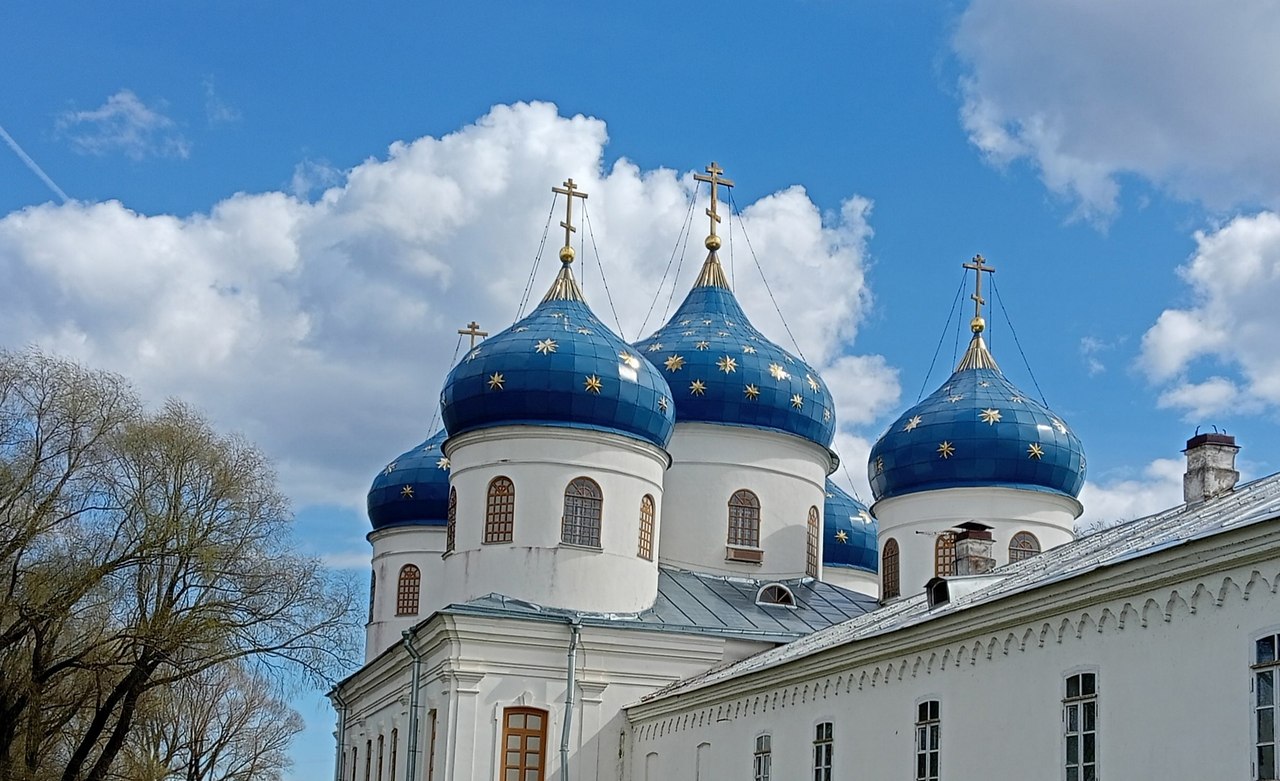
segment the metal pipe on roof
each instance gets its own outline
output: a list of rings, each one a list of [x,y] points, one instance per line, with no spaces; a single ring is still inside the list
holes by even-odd
[[[560,781],[570,781],[568,762],[575,688],[576,658],[577,648],[579,643],[581,622],[579,616],[572,616],[568,621],[570,632],[570,641],[567,652],[567,667],[565,707],[560,748]]]
[[[402,632],[403,643],[412,660],[412,677],[408,724],[408,749],[406,765],[406,777],[407,781],[413,781],[417,778],[418,738],[419,727],[418,722],[419,694],[421,671],[421,655],[413,644],[413,632],[409,628]]]

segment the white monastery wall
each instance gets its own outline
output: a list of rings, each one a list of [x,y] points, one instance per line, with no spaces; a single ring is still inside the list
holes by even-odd
[[[662,529],[663,474],[668,462],[667,454],[657,447],[612,434],[586,430],[517,426],[488,429],[452,438],[446,443],[452,488],[457,492],[457,526],[454,552],[444,556],[443,604],[457,603],[495,593],[560,608],[597,612],[637,612],[651,607],[657,595],[657,542]],[[565,488],[578,477],[588,477],[598,484],[603,497],[600,548],[578,546],[560,542]],[[498,475],[511,479],[515,487],[515,513],[512,542],[486,545],[483,541],[488,484]],[[641,500],[647,494],[655,499],[654,560],[638,556]]]
[[[934,490],[885,499],[875,503],[871,511],[878,521],[878,548],[882,557],[886,541],[892,537],[899,544],[901,594],[906,596],[918,593],[929,579],[935,576],[935,547],[937,535],[954,529],[959,523],[974,520],[992,527],[993,553],[997,567],[1009,563],[1009,541],[1020,531],[1030,532],[1038,539],[1042,552],[1074,540],[1073,524],[1083,509],[1077,500],[1057,494],[1006,488],[965,488]]]
[[[879,579],[877,574],[854,568],[828,565],[822,565],[820,572],[820,579],[824,582],[875,598],[879,598]]]
[[[754,578],[802,578],[806,573],[806,533],[809,508],[817,506],[821,520],[825,499],[825,479],[832,466],[827,449],[795,436],[745,427],[678,422],[668,448],[673,462],[664,479],[668,510],[659,549],[661,562],[689,570]],[[729,498],[740,489],[748,489],[757,495],[761,509],[760,546],[765,554],[760,564],[726,561]]]
[[[834,725],[834,779],[914,778],[916,705],[924,699],[941,702],[941,777],[950,781],[1064,778],[1063,698],[1065,677],[1078,671],[1098,674],[1098,778],[1184,780],[1251,778],[1253,700],[1250,665],[1254,639],[1280,627],[1280,556],[1269,560],[1028,621],[1010,621],[997,627],[973,619],[973,634],[959,642],[908,647],[888,637],[857,642],[874,661],[844,666],[837,656],[805,661],[739,682],[713,696],[695,691],[680,698],[689,705],[658,713],[659,703],[632,708],[633,740],[627,761],[632,781],[716,781],[751,777],[756,736],[771,734],[773,779],[812,778],[814,726],[828,720]]]
[[[387,528],[371,532],[367,537],[373,548],[372,562],[373,580],[372,610],[366,628],[366,663],[400,641],[402,632],[444,605],[441,599],[443,592],[443,563],[441,555],[445,549],[445,527],[415,525]],[[405,565],[417,566],[420,572],[420,595],[419,610],[412,615],[396,616],[398,583],[401,570]]]

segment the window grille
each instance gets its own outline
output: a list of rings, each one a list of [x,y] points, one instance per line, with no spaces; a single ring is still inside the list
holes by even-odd
[[[655,519],[655,503],[653,497],[646,494],[641,500],[638,548],[638,556],[647,560],[653,561],[653,543]]]
[[[446,553],[453,552],[455,548],[456,534],[457,506],[457,498],[456,489],[451,488],[448,499],[447,519],[446,528]]]
[[[545,765],[546,721],[546,711],[529,708],[506,708],[503,712],[503,781],[543,781]]]
[[[757,737],[753,759],[754,781],[770,781],[772,761],[771,754],[771,737],[768,733]]]
[[[396,616],[408,616],[417,615],[419,611],[419,604],[421,577],[419,567],[408,563],[400,569],[397,587],[397,601]]]
[[[1097,755],[1097,718],[1098,712],[1097,677],[1094,672],[1072,674],[1066,678],[1066,696],[1064,700],[1065,781],[1096,781],[1098,772]]]
[[[833,764],[833,726],[831,722],[823,722],[816,725],[813,747],[813,781],[831,781]]]
[[[881,576],[882,580],[882,599],[887,599],[899,597],[901,593],[900,587],[899,548],[897,541],[891,538],[886,541],[882,554]]]
[[[956,536],[954,532],[946,531],[937,535],[935,542],[935,577],[946,577],[955,575],[956,553]]]
[[[915,777],[916,781],[938,781],[940,774],[940,703],[934,699],[917,704],[916,735],[915,743],[916,749],[916,758]]]
[[[484,543],[510,543],[513,539],[513,530],[515,495],[514,485],[510,479],[500,476],[490,481],[487,493]]]
[[[1038,539],[1032,534],[1028,532],[1018,532],[1011,539],[1009,545],[1009,561],[1013,562],[1025,560],[1040,553],[1041,549]]]
[[[1280,760],[1277,756],[1276,723],[1277,700],[1276,685],[1280,670],[1280,634],[1271,634],[1255,641],[1254,676],[1254,701],[1255,777],[1269,781],[1280,778]]]
[[[564,512],[562,520],[562,542],[592,547],[600,547],[600,542],[602,507],[602,495],[598,484],[588,478],[580,477],[570,482],[564,494]]]
[[[820,533],[819,512],[816,506],[812,506],[808,512],[807,533],[806,566],[806,573],[811,577],[818,578],[819,570]]]
[[[734,492],[728,503],[728,545],[757,548],[760,541],[760,502],[753,492],[744,489]]]

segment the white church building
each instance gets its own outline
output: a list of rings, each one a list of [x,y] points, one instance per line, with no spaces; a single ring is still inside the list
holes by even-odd
[[[869,509],[833,484],[835,409],[818,371],[753,328],[719,265],[716,192],[730,183],[711,164],[708,254],[694,286],[670,320],[645,340],[629,345],[591,313],[572,274],[573,180],[555,190],[567,200],[562,267],[541,304],[509,328],[472,346],[446,379],[440,401],[444,429],[385,465],[368,493],[372,571],[365,665],[329,693],[338,713],[335,781],[547,781],[558,778],[640,781],[895,779],[1275,779],[1275,677],[1280,674],[1280,475],[1237,487],[1234,439],[1209,433],[1187,442],[1186,504],[1076,540],[1073,533],[1086,467],[1082,444],[1061,418],[1005,380],[983,339],[981,277],[990,268],[977,256],[971,344],[949,380],[893,423],[872,449],[868,471],[875,502]]]

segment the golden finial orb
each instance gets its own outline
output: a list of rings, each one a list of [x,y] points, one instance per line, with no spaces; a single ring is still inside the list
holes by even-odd
[[[717,235],[712,234],[707,237],[704,243],[707,249],[711,251],[717,251],[721,248],[722,244],[721,238]]]
[[[559,258],[562,263],[569,264],[573,262],[575,256],[575,252],[571,246],[564,246],[559,251]]]
[[[971,330],[976,334],[983,332],[985,328],[985,320],[980,316],[976,316],[971,321]]]

